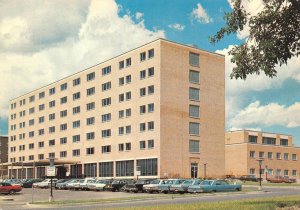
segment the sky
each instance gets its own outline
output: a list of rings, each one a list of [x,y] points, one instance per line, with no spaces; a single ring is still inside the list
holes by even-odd
[[[7,1],[0,0],[0,135],[7,135],[7,129],[9,100],[39,87],[50,83],[148,42],[158,38],[164,38],[184,44],[192,44],[202,49],[223,54],[225,55],[226,94],[226,130],[248,129],[268,132],[272,132],[293,135],[295,146],[300,146],[300,58],[292,58],[287,64],[277,68],[278,74],[276,78],[271,79],[262,74],[258,76],[249,76],[246,81],[242,80],[231,80],[229,76],[233,66],[227,53],[233,46],[245,42],[250,31],[247,27],[238,33],[226,37],[220,42],[213,45],[209,43],[208,37],[214,35],[225,23],[223,18],[225,13],[232,10],[230,2],[226,0],[86,0],[59,0],[55,1],[45,0],[28,0],[24,1],[14,0]],[[251,1],[243,0],[243,5],[248,12],[254,15],[263,9],[262,0]]]

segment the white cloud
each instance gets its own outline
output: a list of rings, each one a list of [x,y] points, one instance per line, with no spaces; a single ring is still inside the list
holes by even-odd
[[[141,20],[144,14],[140,12],[136,12],[135,16],[136,20]]]
[[[63,5],[61,0],[60,5],[51,1],[44,1],[48,4],[45,6],[42,2],[37,5],[37,1],[16,1],[9,1],[4,9],[0,6],[0,16],[2,20],[7,20],[11,25],[2,21],[0,27],[0,87],[1,91],[0,98],[0,116],[3,117],[7,116],[8,104],[8,100],[18,96],[36,88],[54,81],[90,66],[94,65],[111,57],[150,41],[159,37],[165,37],[164,31],[161,30],[153,31],[146,29],[143,22],[135,23],[130,16],[126,15],[121,18],[118,14],[120,7],[112,0],[100,1],[94,0],[86,4],[80,3],[83,1],[74,1],[71,5],[66,0]],[[34,18],[44,20],[39,23],[30,23]],[[39,42],[32,38],[32,36],[41,36]],[[6,41],[1,38],[7,36]],[[24,7],[28,11],[23,12]],[[34,24],[34,31],[32,28]]]
[[[249,75],[246,80],[242,80],[230,79],[230,75],[234,66],[231,62],[232,57],[228,55],[228,51],[234,46],[229,46],[228,48],[221,50],[215,52],[226,55],[225,58],[225,74],[226,108],[225,106],[226,114],[226,128],[249,126],[255,126],[257,125],[246,124],[242,123],[243,117],[239,118],[239,120],[234,120],[236,116],[240,116],[240,113],[243,112],[243,116],[245,116],[244,108],[248,106],[246,99],[248,99],[250,93],[254,91],[273,90],[280,89],[285,80],[290,79],[294,79],[300,83],[300,57],[297,58],[295,57],[289,60],[287,64],[280,67],[279,66],[275,67],[278,72],[277,77],[273,78],[269,78],[262,73],[261,75]],[[287,122],[287,115],[283,115],[284,121]],[[267,105],[266,108],[270,108]]]
[[[291,128],[300,126],[300,103],[297,102],[290,106],[279,105],[278,103],[272,103],[265,105],[261,105],[259,101],[250,104],[245,108],[238,113],[235,117],[230,120],[229,126],[250,126],[254,125],[261,126],[272,126],[276,125],[285,126]]]
[[[174,24],[169,24],[168,27],[179,31],[183,31],[185,27],[184,25],[177,23],[172,23]]]
[[[199,2],[197,5],[197,8],[194,8],[191,13],[191,17],[192,19],[197,21],[201,23],[207,23],[205,24],[213,22],[213,19],[210,17],[209,16],[205,10]]]

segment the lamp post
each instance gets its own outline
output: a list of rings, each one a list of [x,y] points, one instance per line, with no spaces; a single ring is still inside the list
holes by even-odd
[[[262,181],[261,175],[261,171],[262,167],[261,169],[262,165],[263,159],[259,159],[257,160],[259,164],[259,190],[262,190],[261,179]]]
[[[206,179],[206,169],[207,163],[204,163],[203,167],[204,165],[204,179]]]

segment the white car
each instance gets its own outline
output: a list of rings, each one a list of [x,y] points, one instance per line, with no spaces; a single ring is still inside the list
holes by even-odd
[[[156,179],[158,180],[153,180],[150,182],[151,183],[143,186],[143,191],[146,192],[150,193],[157,192],[158,194],[159,190],[159,185],[165,182],[163,181],[165,180],[160,180]]]
[[[66,188],[70,190],[75,190],[77,185],[78,187],[79,185],[79,184],[82,179],[73,179],[73,180],[67,183]]]
[[[77,187],[81,190],[88,190],[87,184],[88,186],[89,183],[93,183],[97,180],[94,178],[85,178],[85,179],[80,181],[79,183],[79,187]]]
[[[106,185],[106,184],[110,184],[111,182],[111,180],[97,180],[96,182],[88,184],[89,191],[90,190],[99,191],[103,191],[103,190]]]
[[[45,180],[41,182],[33,183],[33,187],[36,188],[49,188],[51,185],[51,179],[45,179]],[[52,179],[52,185],[54,188],[57,181],[56,177],[55,179]]]

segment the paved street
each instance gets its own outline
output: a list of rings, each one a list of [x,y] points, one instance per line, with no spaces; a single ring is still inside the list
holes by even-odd
[[[165,204],[178,204],[182,203],[205,202],[212,202],[228,200],[235,200],[251,198],[261,198],[281,196],[288,195],[300,195],[300,187],[293,187],[289,188],[285,187],[265,187],[263,192],[256,191],[244,193],[245,192],[229,193],[201,194],[198,194],[194,196],[181,196],[174,198],[170,197],[161,199],[154,198],[158,194],[142,194],[144,193],[133,194],[118,192],[113,193],[111,192],[100,192],[78,191],[74,192],[66,191],[54,191],[54,196],[62,200],[92,199],[119,198],[129,197],[133,196],[135,197],[140,196],[141,200],[128,201],[124,202],[109,203],[101,204],[91,204],[72,206],[64,206],[59,208],[66,210],[79,209],[95,209],[114,208],[138,206],[160,205]],[[37,209],[42,207],[40,206],[27,206],[25,202],[30,202],[32,199],[32,189],[24,189],[22,194],[17,195],[13,196],[1,196],[4,197],[10,197],[14,198],[14,201],[0,201],[0,210],[26,209]],[[35,189],[33,198],[35,201],[40,200],[47,200],[49,195],[49,190],[45,190]],[[45,209],[59,209],[57,207],[41,206]],[[148,199],[142,199],[147,195]],[[149,196],[153,196],[153,199],[149,198]]]

